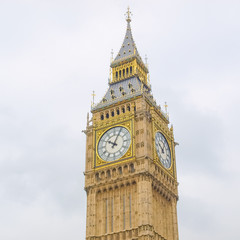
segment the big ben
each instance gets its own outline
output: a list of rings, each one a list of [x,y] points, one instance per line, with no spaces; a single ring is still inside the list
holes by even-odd
[[[178,185],[176,173],[175,141],[172,126],[169,127],[169,117],[156,102],[152,96],[148,67],[139,54],[131,32],[131,16],[129,8],[126,15],[127,26],[126,33],[121,47],[118,53],[111,63],[111,75],[106,93],[99,103],[93,105],[91,110],[92,116],[91,120],[88,119],[85,132],[86,136],[86,155],[85,186],[87,197],[86,240],[178,240],[177,206],[178,194]]]

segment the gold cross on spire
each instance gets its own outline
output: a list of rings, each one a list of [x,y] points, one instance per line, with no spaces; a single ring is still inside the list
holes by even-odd
[[[125,15],[126,16],[126,20],[129,24],[131,22],[131,18],[132,12],[131,14],[130,9],[128,5],[128,9]]]

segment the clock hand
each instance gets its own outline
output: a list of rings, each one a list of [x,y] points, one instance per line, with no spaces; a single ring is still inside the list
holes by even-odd
[[[117,146],[116,142],[119,136],[122,129],[121,127],[120,130],[121,131],[119,131],[117,136],[115,140],[113,145],[112,146],[113,149],[116,144]]]
[[[160,147],[162,151],[162,153],[164,153],[164,149],[159,142],[158,144]]]
[[[108,143],[114,145],[112,146],[116,145],[117,145],[117,144],[111,141],[108,141]]]

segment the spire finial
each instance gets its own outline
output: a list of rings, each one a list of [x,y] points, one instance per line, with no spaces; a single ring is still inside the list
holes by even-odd
[[[111,53],[111,63],[113,60],[113,55],[114,53],[112,48]]]
[[[130,11],[129,5],[128,8],[126,9],[128,9],[125,15],[126,16],[126,20],[129,24],[131,21],[131,17],[132,13]]]
[[[165,102],[165,106],[164,104],[166,114],[168,117],[168,107],[167,102]]]
[[[93,99],[92,101],[92,105],[93,107],[95,103],[94,102],[94,98],[96,95],[94,90],[92,94]]]
[[[147,62],[148,58],[147,55],[145,55],[145,63],[147,66]]]

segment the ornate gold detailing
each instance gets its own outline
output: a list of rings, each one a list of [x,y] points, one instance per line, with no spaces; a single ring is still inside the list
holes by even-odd
[[[138,76],[140,80],[147,84],[147,78],[148,68],[143,62],[138,52],[135,44],[133,40],[130,26],[131,18],[131,13],[129,7],[128,8],[128,10],[126,14],[125,13],[126,19],[127,23],[128,21],[127,27],[127,31],[122,45],[119,53],[115,60],[111,62],[112,72],[112,79],[111,83],[117,82],[130,77],[136,75]],[[128,69],[128,66],[125,65],[129,63],[131,63],[132,70]]]
[[[164,104],[166,115],[168,116],[169,115],[168,112],[168,107],[167,102],[165,102],[165,106]]]
[[[132,122],[130,119],[129,121],[121,122],[122,123],[111,124],[111,126],[106,128],[96,129],[95,138],[95,143],[94,141],[95,149],[95,158],[93,164],[94,168],[109,166],[110,164],[113,165],[119,164],[119,162],[128,161],[132,160],[135,152],[133,146],[135,141],[133,135],[133,129]],[[124,127],[130,132],[131,138],[131,143],[128,150],[127,151],[123,156],[118,159],[114,161],[104,161],[98,154],[97,147],[101,138],[105,132],[106,132],[112,128],[119,126]]]
[[[162,126],[158,126],[156,122],[153,125],[153,137],[152,141],[153,151],[154,162],[156,162],[162,169],[168,173],[169,173],[173,176],[174,173],[175,159],[174,145],[171,138],[171,132],[168,128],[161,125]],[[156,150],[155,140],[155,136],[156,132],[159,132],[164,135],[165,139],[166,139],[170,149],[171,155],[171,165],[169,169],[166,169],[161,163]]]
[[[102,158],[97,158],[96,165],[98,166],[106,163],[107,162],[101,159]]]
[[[128,5],[127,11],[125,15],[126,16],[126,20],[129,24],[131,22],[131,18],[132,14],[130,11],[130,9]]]

